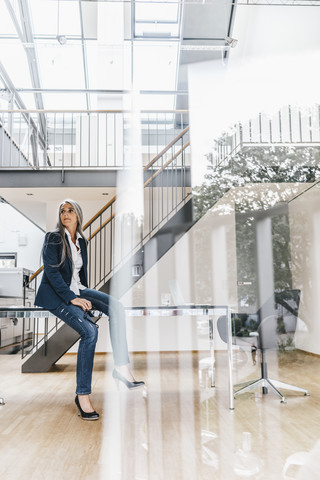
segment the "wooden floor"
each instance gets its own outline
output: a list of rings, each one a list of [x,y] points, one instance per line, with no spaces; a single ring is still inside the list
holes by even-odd
[[[125,480],[234,479],[242,478],[276,480],[284,478],[282,470],[289,457],[288,478],[320,479],[318,441],[320,437],[320,395],[319,374],[320,358],[293,351],[282,354],[269,353],[269,376],[307,388],[311,394],[308,398],[298,393],[286,392],[287,403],[282,404],[274,394],[246,393],[235,400],[235,411],[228,409],[227,369],[225,352],[217,352],[216,369],[216,388],[210,389],[206,370],[202,370],[202,381],[199,385],[199,361],[205,353],[162,353],[136,354],[131,356],[136,378],[146,380],[147,392],[139,390],[133,392],[117,390],[112,378],[112,355],[96,355],[92,401],[101,418],[98,422],[85,422],[78,417],[74,402],[76,355],[65,355],[51,372],[44,374],[20,374],[21,360],[18,355],[0,355],[0,394],[5,400],[5,405],[0,405],[0,477],[6,480],[121,479]],[[235,371],[236,380],[243,380],[245,376],[259,377],[259,365],[253,366],[248,353],[236,354]],[[251,453],[241,450],[244,432],[249,432],[251,439]],[[296,452],[310,452],[302,456],[305,464],[302,473],[295,464],[299,459]]]

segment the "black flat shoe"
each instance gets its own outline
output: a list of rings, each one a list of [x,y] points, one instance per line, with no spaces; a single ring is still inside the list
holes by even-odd
[[[114,369],[112,373],[112,375],[118,386],[118,382],[120,381],[123,382],[128,389],[135,389],[143,387],[145,384],[145,382],[141,381],[135,381],[131,382],[129,381],[116,370]]]
[[[96,411],[92,412],[84,412],[81,407],[79,402],[78,395],[75,398],[75,402],[78,409],[78,414],[83,420],[87,420],[91,421],[100,419],[99,418],[99,414]]]

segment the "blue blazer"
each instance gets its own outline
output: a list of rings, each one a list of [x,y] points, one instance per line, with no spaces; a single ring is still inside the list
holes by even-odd
[[[77,296],[74,292],[70,290],[70,286],[72,277],[72,263],[67,255],[64,261],[60,266],[62,255],[62,242],[60,232],[48,232],[45,237],[42,253],[43,257],[44,271],[42,278],[35,300],[35,305],[51,310],[56,308],[63,303],[67,304]],[[78,238],[83,262],[83,266],[79,272],[81,284],[88,287],[87,274],[87,265],[88,261],[86,241],[82,238]],[[67,235],[65,235],[67,240],[68,241]]]

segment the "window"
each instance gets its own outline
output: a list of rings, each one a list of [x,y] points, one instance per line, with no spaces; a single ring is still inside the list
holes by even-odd
[[[179,38],[180,20],[180,3],[174,0],[168,0],[164,2],[153,2],[149,3],[139,0],[135,2],[135,28],[134,37],[141,37],[172,38]]]
[[[0,268],[12,268],[17,266],[17,253],[15,252],[11,253],[0,253]]]

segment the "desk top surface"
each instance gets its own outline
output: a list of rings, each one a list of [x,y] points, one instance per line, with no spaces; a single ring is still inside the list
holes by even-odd
[[[124,307],[127,312],[128,316],[169,316],[192,315],[208,315],[221,312],[225,313],[229,306],[224,305],[207,305],[189,304],[191,305],[167,306],[144,306]],[[0,318],[24,318],[33,317],[38,318],[52,316],[50,312],[44,309],[36,307],[12,306],[6,306],[4,307],[0,307]]]

